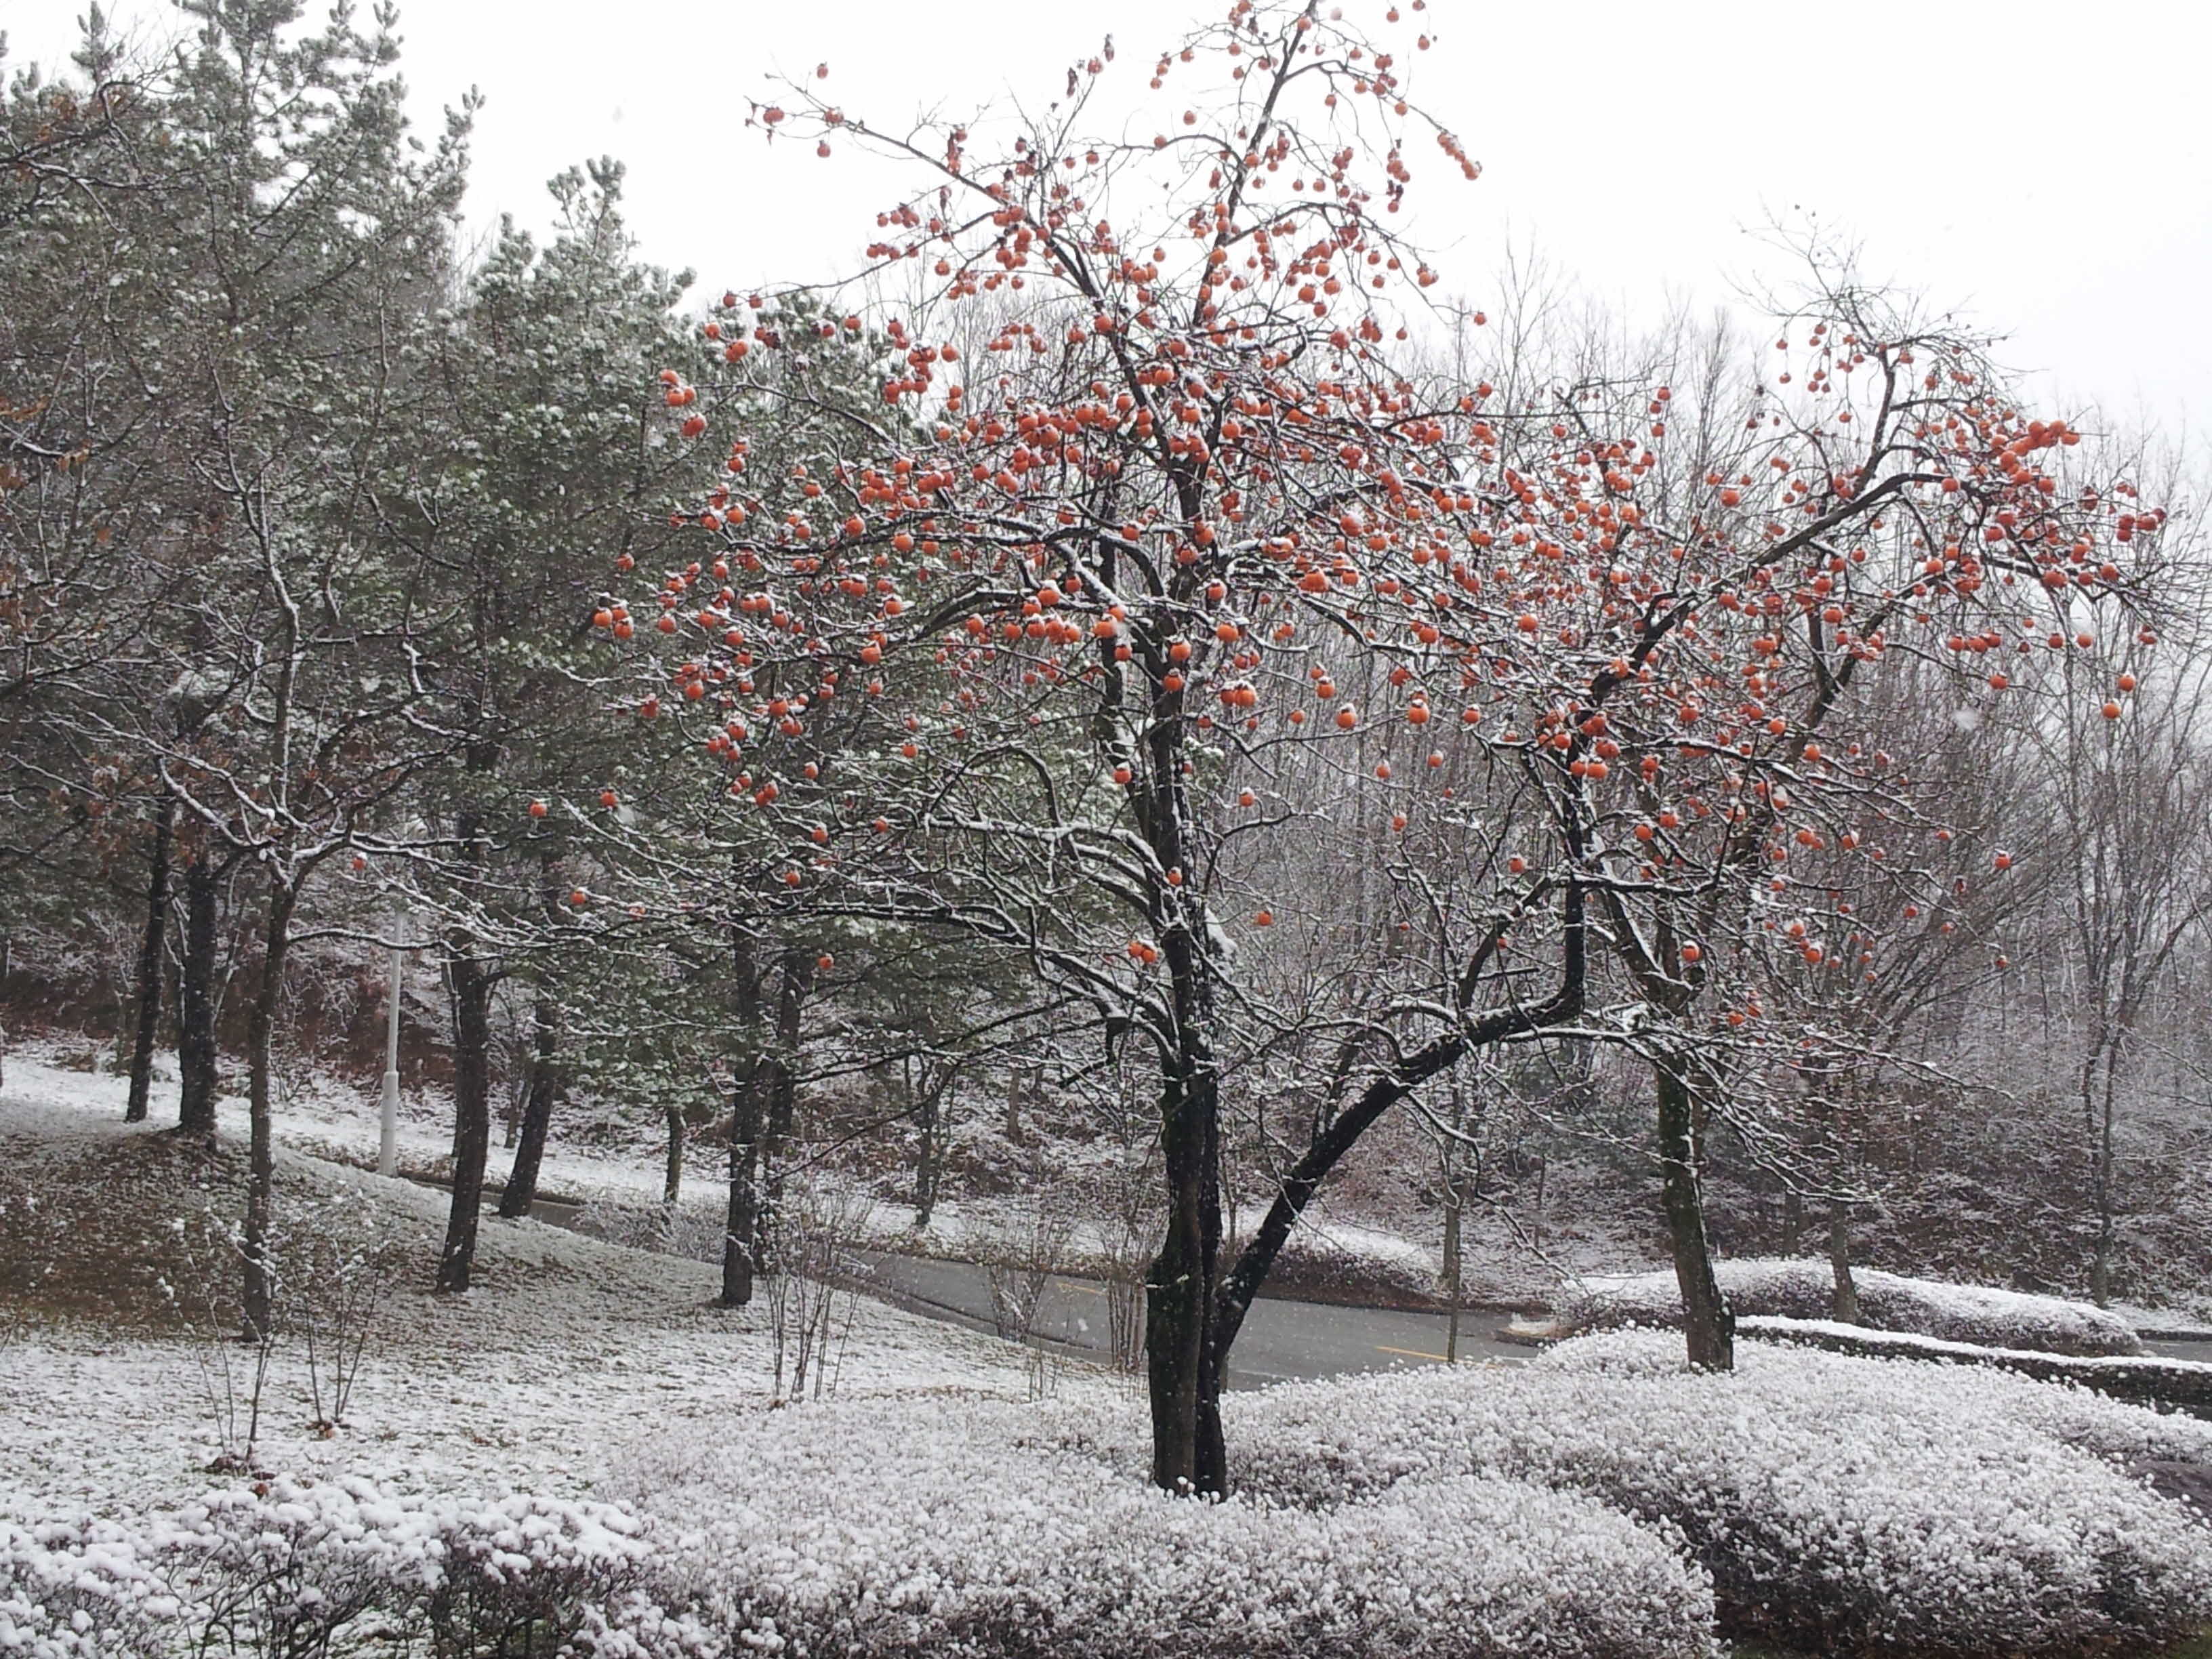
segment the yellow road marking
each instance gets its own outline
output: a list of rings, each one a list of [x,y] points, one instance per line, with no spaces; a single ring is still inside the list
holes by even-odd
[[[1415,1358],[1443,1363],[1448,1363],[1445,1355],[1389,1346],[1376,1344],[1376,1351],[1389,1354],[1404,1357]]]

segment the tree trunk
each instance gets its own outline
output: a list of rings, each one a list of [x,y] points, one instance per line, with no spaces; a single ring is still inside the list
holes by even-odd
[[[1146,1282],[1146,1344],[1155,1484],[1169,1490],[1213,1496],[1226,1490],[1225,1456],[1218,1407],[1223,1358],[1217,1340],[1217,1272],[1221,1230],[1218,1096],[1215,1075],[1202,1054],[1186,1054],[1176,1076],[1169,1079],[1163,1104],[1162,1139],[1168,1200],[1165,1235]]]
[[[137,1123],[147,1119],[161,1000],[161,972],[173,822],[173,801],[164,794],[155,822],[154,843],[149,857],[147,913],[136,970],[136,1030],[125,1121]]]
[[[663,1202],[672,1219],[681,1198],[685,1146],[685,1122],[681,1106],[671,1105],[664,1109],[667,1138],[665,1168]]]
[[[2090,1283],[2092,1300],[2100,1308],[2109,1306],[2112,1291],[2113,1261],[2117,1243],[2114,1182],[2114,1137],[2117,1079],[2123,1036],[2117,1032],[2107,1045],[2095,1157],[2094,1194],[2098,1226],[2093,1256]]]
[[[748,1305],[753,1295],[760,1214],[759,1160],[763,1127],[757,1062],[746,1066],[733,1089],[720,1304],[738,1309]]]
[[[283,975],[289,943],[289,921],[297,899],[297,890],[282,878],[272,880],[263,940],[263,960],[249,1018],[249,1186],[240,1252],[243,1267],[245,1334],[249,1340],[264,1341],[272,1328],[276,1271],[269,1249],[273,1207],[273,1036],[283,992]]]
[[[759,1082],[763,1066],[760,995],[761,981],[757,941],[742,928],[733,929],[732,943],[733,1013],[742,1048],[732,1093],[726,1223],[720,1303],[728,1308],[748,1306],[754,1291],[756,1243],[758,1231],[760,1139],[763,1128]]]
[[[212,1140],[216,1132],[217,1048],[215,1024],[215,989],[219,877],[204,848],[185,868],[185,924],[179,969],[178,1053],[181,1083],[179,1129],[185,1136]]]
[[[1684,1310],[1688,1363],[1700,1369],[1725,1371],[1733,1370],[1734,1318],[1715,1276],[1703,1215],[1694,1094],[1686,1056],[1665,1054],[1655,1058],[1664,1208],[1678,1285]]]
[[[1443,1271],[1449,1299],[1445,1363],[1456,1364],[1460,1335],[1463,1276],[1462,1225],[1463,1208],[1456,1177],[1448,1179],[1445,1192]]]
[[[453,1019],[455,1121],[452,1158],[452,1196],[447,1229],[437,1269],[435,1288],[440,1293],[460,1293],[470,1289],[490,1138],[489,1055],[491,1035],[490,1005],[497,976],[471,939],[460,935],[449,943],[446,972]]]
[[[1832,1317],[1838,1322],[1855,1324],[1863,1323],[1851,1267],[1850,1204],[1838,1199],[1830,1206],[1827,1245],[1832,1277]]]
[[[914,1109],[919,1136],[914,1187],[915,1227],[925,1231],[931,1225],[941,1176],[943,1131],[947,1111],[944,1103],[951,1088],[949,1079],[933,1085],[926,1081],[922,1096]]]
[[[1343,1110],[1335,1115],[1279,1178],[1267,1214],[1221,1284],[1212,1339],[1213,1364],[1218,1384],[1243,1320],[1292,1228],[1323,1182],[1385,1113],[1431,1079],[1448,1072],[1464,1059],[1512,1036],[1549,1029],[1580,1017],[1584,1005],[1588,962],[1584,894],[1571,884],[1561,896],[1565,934],[1561,984],[1542,1004],[1520,1004],[1488,1012],[1472,1024],[1462,1024],[1403,1055],[1368,1083]],[[1156,1389],[1152,1403],[1156,1449],[1163,1401]]]
[[[556,1056],[559,1039],[558,1010],[547,991],[541,987],[534,998],[532,1012],[532,1054],[519,1144],[496,1213],[505,1218],[520,1218],[528,1216],[535,1201],[551,1115],[562,1089]]]
[[[782,1153],[794,1126],[799,1054],[805,1002],[811,988],[816,957],[812,951],[789,945],[781,959],[773,1048],[756,1078],[765,1107],[765,1125],[759,1139],[759,1203],[754,1237],[754,1265],[762,1273],[775,1271],[771,1260],[775,1218],[783,1196],[785,1180]]]
[[[1802,1249],[1804,1218],[1802,1198],[1796,1187],[1786,1187],[1784,1194],[1782,1231],[1782,1254],[1787,1257],[1796,1257]]]

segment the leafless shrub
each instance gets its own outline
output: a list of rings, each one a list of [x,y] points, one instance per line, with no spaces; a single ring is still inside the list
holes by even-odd
[[[791,1184],[770,1216],[769,1240],[773,1275],[766,1288],[774,1353],[773,1396],[777,1404],[792,1403],[835,1392],[865,1270],[857,1253],[873,1205],[866,1194],[854,1187],[811,1180]]]
[[[1054,1199],[1054,1189],[1048,1184],[1025,1196],[1014,1213],[1014,1223],[1007,1237],[985,1264],[995,1331],[1002,1339],[1018,1342],[1030,1351],[1026,1366],[1030,1398],[1042,1398],[1050,1387],[1049,1353],[1036,1340],[1039,1320],[1054,1275],[1065,1270],[1075,1232],[1073,1218]]]
[[[234,1229],[204,1208],[173,1218],[169,1224],[177,1235],[179,1267],[176,1280],[162,1279],[159,1285],[191,1336],[205,1410],[218,1449],[210,1472],[236,1472],[252,1469],[259,1434],[269,1375],[279,1335],[276,1318],[240,1330],[230,1293],[239,1277],[241,1239]],[[273,1306],[283,1289],[282,1263],[272,1238],[264,1258],[271,1281]]]
[[[343,1425],[350,1398],[379,1328],[380,1307],[403,1271],[409,1242],[390,1219],[356,1192],[337,1194],[313,1215],[295,1257],[301,1260],[289,1310],[297,1317],[302,1337],[314,1425],[326,1437]]]

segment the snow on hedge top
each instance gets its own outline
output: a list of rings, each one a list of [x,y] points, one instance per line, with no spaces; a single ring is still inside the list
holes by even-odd
[[[2134,1329],[2117,1316],[2088,1304],[2056,1297],[1911,1278],[1871,1268],[1854,1272],[1862,1318],[1869,1327],[1978,1345],[2070,1354],[2137,1355],[2144,1351]],[[1715,1264],[1720,1284],[1736,1315],[1819,1320],[1832,1311],[1832,1274],[1826,1261],[1802,1259],[1749,1259]],[[1681,1303],[1672,1269],[1635,1275],[1588,1275],[1564,1300],[1560,1314],[1572,1325],[1594,1329],[1635,1324],[1679,1325]]]
[[[2212,1536],[2179,1504],[2147,1491],[2129,1466],[2149,1457],[2212,1464],[2212,1425],[1983,1368],[1860,1358],[1744,1341],[1735,1374],[1690,1372],[1674,1334],[1636,1330],[1577,1339],[1520,1368],[1468,1368],[1279,1387],[1229,1402],[1230,1453],[1244,1490],[1291,1502],[1331,1503],[1462,1476],[1504,1477],[1584,1492],[1649,1524],[1673,1528],[1714,1577],[1723,1614],[1740,1630],[1828,1653],[1894,1647],[1955,1653],[2146,1651],[2212,1621]]]
[[[1237,1497],[1219,1504],[1178,1500],[1150,1486],[1138,1466],[1144,1427],[1128,1405],[1102,1391],[1042,1410],[980,1402],[884,1402],[805,1407],[781,1420],[735,1422],[709,1445],[656,1443],[608,1484],[673,1544],[670,1595],[745,1645],[797,1656],[1051,1653],[1063,1659],[1118,1659],[1137,1654],[1229,1659],[1387,1659],[1412,1650],[1447,1658],[1537,1653],[1680,1659],[1713,1653],[1710,1580],[1656,1532],[1583,1497],[1492,1476],[1447,1479],[1349,1504],[1307,1507]]]

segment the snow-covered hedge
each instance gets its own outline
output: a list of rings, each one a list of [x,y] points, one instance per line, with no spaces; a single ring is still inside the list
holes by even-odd
[[[1150,1488],[1133,1465],[1140,1426],[1127,1410],[915,1405],[899,1409],[811,1411],[802,1434],[790,1420],[749,1424],[706,1452],[663,1451],[627,1470],[615,1489],[657,1521],[683,1571],[671,1594],[744,1646],[817,1656],[950,1652],[1123,1659],[1131,1655],[1267,1659],[1272,1656],[1520,1655],[1694,1656],[1713,1650],[1711,1586],[1665,1537],[1584,1498],[1490,1476],[1444,1480],[1323,1510],[1240,1497],[1217,1504],[1175,1499]]]
[[[2092,1304],[2061,1298],[1915,1279],[1873,1269],[1859,1269],[1853,1274],[1862,1321],[1872,1328],[1905,1332],[1954,1341],[2079,1355],[2137,1355],[2144,1351],[2136,1331],[2125,1320]],[[1804,1259],[1749,1259],[1717,1263],[1717,1274],[1735,1314],[1820,1321],[1832,1316],[1832,1273],[1826,1261]],[[1680,1325],[1682,1312],[1674,1272],[1670,1269],[1632,1275],[1587,1277],[1563,1299],[1559,1314],[1570,1328],[1594,1331],[1632,1325]]]
[[[1829,1652],[1893,1647],[1948,1653],[2144,1651],[2212,1623],[2212,1531],[2127,1471],[2138,1462],[2212,1468],[2212,1426],[1999,1371],[1742,1344],[1736,1375],[1688,1373],[1668,1334],[1629,1331],[1567,1342],[1536,1363],[1289,1386],[1231,1400],[1228,1430],[1240,1492],[1223,1504],[1171,1499],[1146,1484],[1146,1429],[1136,1402],[1099,1389],[1040,1407],[939,1395],[746,1414],[651,1437],[602,1486],[603,1503],[393,1496],[361,1481],[272,1481],[166,1510],[65,1524],[0,1525],[0,1659],[178,1659],[218,1650],[253,1659],[371,1650],[393,1659],[534,1651],[619,1659],[865,1659],[933,1653],[1079,1659],[1364,1659],[1404,1652],[1667,1658],[1715,1654],[1719,1627]]]
[[[1737,1334],[1768,1342],[1796,1343],[1869,1358],[1915,1359],[1996,1366],[2042,1381],[2078,1383],[2124,1401],[2212,1415],[2212,1364],[2155,1356],[2081,1356],[1971,1344],[1824,1321],[1761,1316],[1741,1319]]]
[[[655,1553],[632,1518],[612,1508],[520,1497],[486,1502],[388,1497],[362,1480],[313,1483],[276,1480],[155,1514],[24,1527],[0,1520],[0,1653],[18,1659],[151,1659],[216,1650],[279,1659],[379,1635],[398,1653],[427,1649],[441,1656],[570,1650],[613,1659],[688,1659],[713,1647],[691,1623],[665,1612],[647,1589]]]
[[[1996,1372],[1741,1345],[1735,1375],[1689,1373],[1671,1334],[1644,1331],[1580,1339],[1517,1370],[1472,1370],[1279,1388],[1238,1402],[1230,1440],[1249,1490],[1315,1504],[1473,1475],[1534,1480],[1587,1493],[1616,1510],[1676,1528],[1715,1580],[1724,1628],[1826,1650],[1888,1646],[1943,1652],[2072,1653],[2111,1645],[2137,1651],[2197,1632],[2212,1620],[2212,1533],[2124,1469],[2148,1455],[2212,1465],[2212,1424],[2160,1416],[2087,1394]]]
[[[1235,1659],[1540,1654],[1658,1659],[1715,1653],[1711,1583],[1667,1537],[1584,1498],[1491,1477],[1443,1480],[1327,1511],[1263,1500],[1182,1502],[1152,1490],[1121,1456],[1082,1448],[1092,1431],[1132,1446],[1142,1426],[1124,1404],[1039,1413],[1005,1405],[935,1401],[850,1410],[828,1407],[732,1420],[704,1454],[653,1452],[614,1483],[629,1506],[389,1497],[362,1482],[271,1483],[155,1514],[0,1529],[0,1654],[23,1659],[169,1659],[214,1650],[275,1659],[362,1645],[394,1656],[574,1652],[605,1659],[722,1659],[757,1651],[842,1659],[927,1654]]]

